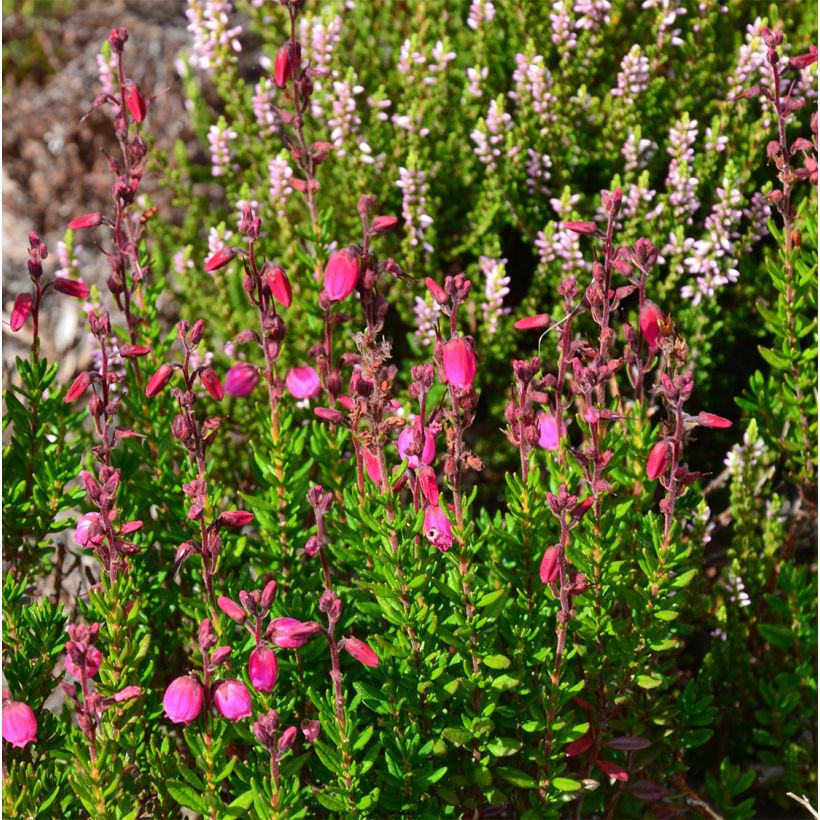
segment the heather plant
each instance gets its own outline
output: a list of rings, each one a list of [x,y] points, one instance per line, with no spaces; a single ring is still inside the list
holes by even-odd
[[[3,666],[4,810],[12,817],[508,816],[512,817],[793,816],[816,803],[817,412],[816,99],[816,30],[799,4],[783,4],[783,23],[759,18],[754,4],[600,2],[413,4],[398,19],[389,5],[188,1],[185,8],[192,46],[178,66],[201,156],[156,151],[150,125],[164,95],[139,86],[141,44],[117,26],[99,55],[101,89],[85,118],[115,135],[110,206],[70,220],[56,279],[45,275],[46,242],[29,235],[31,291],[14,297],[9,329],[30,334],[29,353],[7,374]],[[63,388],[40,351],[40,307],[50,291],[87,301],[92,361]],[[75,235],[100,249],[106,268],[97,285],[76,256]],[[163,213],[158,192],[185,210]],[[252,67],[241,56],[252,41],[258,49]]]

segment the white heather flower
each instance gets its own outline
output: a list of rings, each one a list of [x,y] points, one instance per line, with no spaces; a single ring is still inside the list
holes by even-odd
[[[277,89],[272,79],[268,77],[262,77],[254,87],[254,93],[252,99],[252,106],[257,125],[262,135],[275,135],[279,125],[279,117],[275,110],[274,105]]]
[[[117,71],[117,66],[116,55],[112,53],[107,57],[104,53],[98,53],[96,56],[98,67],[98,77],[104,94],[114,95],[115,91],[115,78]]]
[[[753,469],[761,460],[766,450],[763,440],[757,436],[755,427],[754,435],[750,435],[750,429],[745,430],[742,444],[735,444],[724,459],[724,464],[729,470],[732,477],[740,477],[746,468]]]
[[[526,179],[526,183],[529,194],[534,195],[547,196],[549,193],[549,189],[546,184],[549,180],[551,176],[550,171],[552,164],[550,157],[546,154],[542,154],[530,148],[527,150]]]
[[[512,76],[514,91],[509,92],[509,97],[516,102],[518,110],[528,107],[532,109],[544,126],[542,133],[546,134],[548,125],[556,120],[555,108],[558,100],[550,90],[554,83],[552,75],[545,63],[543,55],[538,54],[531,56],[518,53],[515,58],[516,66]]]
[[[191,58],[192,65],[210,73],[225,63],[227,53],[232,50],[237,53],[241,51],[241,44],[238,38],[242,31],[242,26],[229,27],[229,17],[233,10],[232,3],[215,0],[187,0],[186,16],[189,22],[187,30],[192,33],[194,39]]]
[[[465,92],[470,96],[477,98],[483,96],[482,84],[489,74],[487,66],[479,68],[470,67],[466,70],[468,81],[468,85]]]
[[[429,187],[424,172],[418,169],[400,167],[397,185],[402,191],[402,215],[405,222],[405,233],[411,246],[421,246],[427,253],[433,253],[433,247],[425,239],[425,233],[428,227],[432,224],[433,220],[425,211],[426,207],[426,195]]]
[[[617,86],[610,91],[611,95],[622,97],[627,105],[632,105],[636,97],[648,88],[650,83],[649,60],[637,44],[632,46],[621,62],[621,69],[617,76]]]
[[[173,264],[175,273],[179,276],[183,276],[186,272],[195,268],[194,262],[190,257],[190,247],[177,251],[173,256]]]
[[[467,21],[467,25],[472,29],[477,31],[484,26],[484,24],[492,21],[495,15],[495,9],[493,3],[488,0],[473,0],[470,7]]]
[[[285,217],[287,199],[293,191],[290,181],[293,175],[293,170],[289,163],[286,150],[282,150],[279,154],[271,160],[268,166],[269,188],[271,199],[279,217]]]
[[[606,0],[576,0],[573,7],[573,12],[580,17],[576,21],[575,25],[577,29],[593,32],[600,30],[604,25],[608,25],[610,21],[608,13],[611,8],[611,4]]]
[[[500,317],[510,312],[510,308],[504,308],[503,303],[504,297],[509,294],[510,277],[505,275],[507,259],[497,259],[481,256],[479,260],[479,266],[485,278],[484,297],[481,307],[486,333],[491,336],[497,332]]]
[[[729,142],[729,137],[724,135],[715,135],[711,127],[707,127],[704,134],[704,150],[708,153],[714,152],[721,153],[725,150]]]
[[[691,224],[693,214],[701,207],[696,195],[699,179],[690,176],[690,165],[695,160],[693,147],[698,135],[697,120],[689,120],[689,115],[685,112],[672,126],[669,133],[669,144],[667,151],[672,157],[667,173],[666,186],[669,204],[675,217],[685,220],[686,224]]]
[[[657,47],[662,50],[668,34],[671,45],[677,47],[682,46],[681,29],[675,26],[678,16],[684,16],[687,12],[685,8],[681,8],[680,0],[644,0],[641,6],[642,9],[659,9],[661,17],[658,27]]]
[[[549,13],[551,37],[551,41],[561,52],[561,59],[568,59],[577,46],[577,39],[574,21],[572,17],[570,8],[572,0],[555,0]]]
[[[60,268],[54,272],[57,277],[68,277],[79,272],[79,263],[77,255],[83,247],[79,245],[74,246],[73,255],[69,255],[68,247],[64,241],[58,241],[56,248],[57,257],[60,264]]]
[[[212,176],[217,177],[227,174],[231,169],[231,161],[233,154],[229,144],[238,137],[237,132],[224,125],[213,125],[209,128],[208,139],[211,154]]]
[[[441,314],[441,308],[427,293],[424,298],[416,296],[414,310],[416,317],[416,328],[415,335],[420,346],[431,346],[435,344],[436,340],[436,326],[438,318]]]

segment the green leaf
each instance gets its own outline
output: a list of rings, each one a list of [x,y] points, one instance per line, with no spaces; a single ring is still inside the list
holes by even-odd
[[[770,644],[778,648],[789,648],[794,645],[795,639],[795,635],[792,629],[784,626],[767,624],[759,624],[757,628],[761,636]]]
[[[465,728],[457,727],[447,727],[442,732],[442,734],[446,740],[458,746],[462,746],[471,741],[473,736],[471,732]]]
[[[495,678],[494,678],[491,684],[492,688],[501,691],[507,691],[516,687],[520,684],[521,679],[508,675],[501,675]]]
[[[492,669],[507,669],[511,664],[510,659],[503,655],[490,655],[483,658],[483,664]]]
[[[641,688],[648,689],[652,689],[662,685],[662,680],[646,675],[639,675],[635,678],[637,683]]]
[[[204,815],[209,813],[208,806],[204,799],[189,785],[180,780],[170,780],[165,783],[166,788],[176,802],[180,805],[186,808],[191,809]]]
[[[507,782],[520,788],[531,789],[537,788],[538,784],[532,777],[517,769],[510,767],[497,767],[494,772]]]
[[[582,785],[580,782],[570,778],[562,777],[556,777],[551,782],[555,788],[561,791],[573,792],[581,789]]]
[[[512,738],[495,738],[487,743],[487,749],[489,753],[496,757],[500,757],[509,756],[519,751],[522,746],[522,742]]]

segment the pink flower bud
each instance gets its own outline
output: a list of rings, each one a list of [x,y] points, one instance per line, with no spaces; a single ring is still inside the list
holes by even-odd
[[[115,703],[123,703],[135,699],[143,694],[143,689],[138,686],[131,685],[126,687],[114,694],[113,699]]]
[[[240,624],[246,620],[247,615],[244,609],[238,604],[231,599],[220,595],[217,599],[217,604],[220,610],[234,621]]]
[[[252,714],[252,706],[250,693],[246,686],[241,681],[234,679],[228,679],[220,682],[216,687],[213,697],[214,702],[219,712],[226,718],[232,721],[236,721],[248,717]]]
[[[314,415],[322,419],[338,425],[344,424],[345,418],[341,412],[334,409],[323,407],[314,408]]]
[[[371,224],[370,228],[371,234],[381,234],[394,228],[398,222],[398,218],[394,216],[389,216],[385,215],[376,217]]]
[[[291,43],[287,42],[279,48],[275,61],[274,70],[274,79],[276,84],[280,89],[285,87],[291,75],[294,64],[294,56]]]
[[[568,221],[561,223],[563,228],[582,235],[587,235],[591,236],[597,234],[597,227],[594,222],[582,221]]]
[[[146,116],[148,108],[148,103],[137,84],[132,81],[126,83],[124,89],[125,98],[127,107],[132,116],[137,123],[142,123]]]
[[[423,465],[417,469],[419,470],[417,475],[420,488],[424,497],[429,504],[434,507],[438,507],[439,497],[439,493],[437,484],[435,471],[428,465]]]
[[[538,415],[539,434],[540,432],[538,443],[541,448],[548,450],[557,450],[560,445],[560,437],[556,418],[550,414],[543,412]],[[566,434],[566,427],[562,424],[561,435]]]
[[[540,580],[545,584],[552,583],[558,577],[560,569],[558,562],[560,550],[555,546],[551,546],[545,552],[540,565]]]
[[[167,384],[171,376],[173,371],[170,365],[163,363],[149,380],[146,387],[146,397],[151,398],[158,394]]]
[[[127,358],[133,358],[145,356],[152,352],[149,346],[126,344],[121,344],[119,348],[120,355]]]
[[[442,355],[442,364],[447,381],[455,387],[464,389],[472,386],[476,375],[476,358],[472,343],[468,338],[459,336],[450,340],[443,346]]]
[[[198,717],[202,708],[204,694],[203,687],[197,679],[191,676],[183,676],[175,679],[167,688],[163,698],[163,703],[165,714],[173,723],[189,723]]]
[[[205,271],[210,273],[222,268],[231,262],[237,253],[238,249],[226,246],[219,250],[205,261],[204,266]]]
[[[653,447],[647,461],[647,476],[652,480],[656,480],[666,470],[669,465],[671,457],[671,447],[669,442],[663,440],[657,442]]]
[[[399,455],[402,460],[408,459],[408,466],[413,469],[419,468],[419,457],[416,455],[408,455],[407,449],[413,444],[414,434],[414,428],[409,426],[402,429],[398,437],[397,444]],[[435,458],[436,444],[434,434],[426,427],[424,434],[423,447],[421,455],[421,463],[431,465]]]
[[[57,277],[54,281],[54,287],[59,292],[77,298],[85,298],[89,296],[90,292],[89,286],[80,281],[67,278],[68,277]]]
[[[299,648],[316,636],[322,630],[317,622],[302,622],[292,618],[282,617],[273,619],[265,635],[279,648]]]
[[[720,416],[706,412],[700,412],[697,417],[697,420],[700,425],[709,428],[726,428],[731,427],[733,423],[729,420]]]
[[[279,266],[275,266],[272,271],[266,272],[266,279],[275,300],[285,307],[290,307],[293,299],[291,286],[288,278],[283,269]]]
[[[317,395],[321,387],[320,379],[316,370],[308,364],[288,369],[285,380],[285,385],[287,389],[295,398],[300,399],[312,398]]]
[[[254,516],[251,512],[238,510],[224,511],[219,517],[219,521],[223,525],[231,527],[242,527],[254,520]]]
[[[72,230],[77,229],[83,229],[96,227],[102,223],[102,216],[99,212],[95,212],[76,218],[69,222],[67,227]]]
[[[278,753],[281,755],[288,751],[293,745],[297,737],[298,731],[296,726],[290,726],[282,732],[278,740],[278,746],[277,744]]]
[[[378,657],[374,651],[364,642],[356,638],[351,637],[344,639],[343,648],[353,657],[366,666],[371,667],[377,667],[380,662]]]
[[[91,375],[86,370],[78,375],[66,393],[65,399],[65,403],[73,403],[83,395],[91,384]]]
[[[255,648],[250,655],[248,667],[249,678],[254,688],[260,692],[272,692],[278,676],[278,664],[276,656],[272,649],[264,645],[260,645]]]
[[[226,374],[224,389],[230,395],[236,397],[246,397],[251,393],[259,380],[259,373],[257,368],[245,362],[240,362],[230,368]]]
[[[424,518],[424,528],[426,536],[436,549],[442,552],[446,552],[452,547],[452,530],[450,522],[440,506],[430,506],[426,508]]]
[[[95,676],[99,670],[102,662],[102,655],[99,649],[93,646],[89,646],[85,652],[85,656],[84,667],[86,676],[90,678]],[[76,643],[69,640],[66,644],[66,653],[65,665],[66,671],[78,678],[82,678],[82,670],[71,658],[72,650],[76,647]]]
[[[10,319],[10,327],[13,332],[17,332],[22,327],[32,308],[33,304],[33,300],[30,293],[22,293],[16,298]]]
[[[431,278],[427,277],[425,281],[426,286],[436,302],[440,305],[446,304],[448,300],[448,296],[441,286]]]
[[[359,274],[359,256],[347,247],[332,254],[325,268],[323,292],[330,301],[344,301],[355,289]]]
[[[95,512],[90,512],[85,514],[79,519],[74,534],[74,539],[81,547],[88,547],[91,540],[91,532],[97,527],[99,520],[99,513]]]
[[[217,401],[221,401],[224,396],[224,390],[217,374],[212,368],[207,368],[200,373],[200,380],[210,395]]]
[[[647,342],[650,352],[657,350],[658,346],[658,338],[660,334],[660,323],[664,318],[663,311],[654,303],[648,300],[644,304],[639,317],[639,324],[642,333]]]
[[[539,329],[550,324],[550,317],[546,314],[540,314],[519,319],[515,324],[514,327],[519,330]]]
[[[267,612],[271,606],[277,591],[278,586],[276,580],[270,580],[263,589],[260,602],[263,612]]]
[[[381,485],[381,468],[378,460],[366,446],[361,448],[365,467],[367,474],[371,481],[377,485]]]
[[[29,742],[37,741],[37,722],[33,711],[28,705],[20,701],[5,703],[2,708],[2,737],[14,747],[23,749]]]

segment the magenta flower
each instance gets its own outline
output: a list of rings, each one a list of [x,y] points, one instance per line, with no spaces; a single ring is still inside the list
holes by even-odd
[[[79,518],[74,534],[75,541],[82,547],[87,547],[92,541],[92,532],[94,532],[99,522],[99,513],[95,512],[88,512]]]
[[[663,311],[654,303],[648,300],[644,304],[639,317],[639,324],[642,333],[647,342],[650,352],[657,350],[658,346],[658,338],[660,334],[660,323],[664,318]]]
[[[162,364],[149,380],[146,387],[146,397],[151,398],[158,394],[165,386],[168,382],[171,376],[173,371],[170,365],[166,364]]]
[[[204,264],[204,268],[206,272],[213,272],[229,264],[236,255],[239,250],[235,248],[226,246],[219,250],[206,260]]]
[[[33,300],[30,293],[22,293],[16,298],[10,319],[10,327],[12,331],[17,332],[22,327],[32,308],[33,304]]]
[[[316,370],[308,364],[289,369],[285,379],[285,385],[288,390],[295,398],[300,399],[312,398],[317,395],[321,387],[320,379]]]
[[[187,675],[175,679],[167,688],[163,698],[163,705],[166,716],[174,723],[189,723],[198,717],[202,708],[204,695],[203,687],[197,679],[191,676]]]
[[[538,443],[543,449],[552,450],[558,449],[560,444],[560,438],[557,421],[555,417],[545,412],[541,412],[538,417],[539,430],[540,432]],[[566,434],[566,426],[562,423],[561,435]]]
[[[124,91],[127,107],[132,116],[137,123],[142,123],[146,116],[148,108],[148,102],[137,84],[133,82],[129,82],[124,86]]]
[[[470,388],[473,384],[476,374],[476,357],[471,340],[465,337],[458,336],[450,340],[442,347],[442,364],[447,381],[457,388]]]
[[[368,476],[375,484],[380,485],[381,483],[381,469],[378,460],[367,447],[362,447],[362,451],[365,468]]]
[[[307,742],[312,743],[319,737],[321,730],[321,725],[319,720],[306,720],[308,719],[302,721],[301,728]]]
[[[378,657],[374,651],[363,641],[353,637],[344,639],[343,648],[353,657],[368,667],[377,667],[380,662]]]
[[[260,645],[255,648],[250,655],[248,667],[249,678],[254,688],[260,692],[272,692],[278,676],[278,664],[276,655],[268,646]]]
[[[229,395],[236,397],[245,397],[249,395],[256,385],[259,379],[259,373],[257,368],[250,364],[245,362],[240,362],[231,367],[226,374],[224,388]]]
[[[359,274],[359,256],[347,247],[332,254],[325,268],[323,292],[330,301],[344,301],[355,289]]]
[[[74,381],[67,391],[64,401],[67,403],[72,403],[81,397],[87,390],[91,383],[91,375],[86,371],[82,371]]]
[[[295,63],[292,43],[288,42],[281,46],[277,53],[275,60],[274,71],[274,80],[276,84],[280,89],[285,87],[291,75]]]
[[[65,277],[57,277],[54,281],[54,287],[59,292],[77,298],[85,298],[89,296],[90,292],[89,286],[82,282]]]
[[[413,469],[417,469],[419,465],[419,457],[416,455],[408,455],[407,450],[413,444],[414,432],[413,427],[408,426],[402,429],[398,437],[397,444],[399,455],[402,460],[408,459],[408,466]],[[435,458],[436,444],[434,435],[427,427],[424,432],[424,438],[421,456],[421,463],[428,465],[432,464]]]
[[[93,646],[88,646],[85,652],[85,659],[84,661],[85,673],[88,678],[94,677],[99,670],[102,660],[102,655],[99,649]],[[66,652],[65,665],[66,671],[79,679],[82,677],[82,669],[72,660],[72,650],[78,645],[72,641],[66,642]]]
[[[14,747],[23,749],[29,742],[37,741],[37,723],[33,710],[25,703],[18,701],[4,703],[2,710],[2,737]]]
[[[292,303],[292,289],[288,278],[283,269],[277,265],[270,271],[265,274],[268,285],[275,300],[285,307],[289,307]]]
[[[667,468],[671,458],[671,447],[669,442],[661,440],[657,442],[653,447],[647,461],[647,475],[651,480],[655,480],[663,474]]]
[[[273,619],[266,633],[266,637],[280,648],[298,648],[302,646],[322,631],[320,625],[314,621],[304,622],[288,617],[280,617]]]
[[[731,427],[733,423],[729,420],[723,417],[707,412],[700,412],[697,417],[697,420],[700,425],[709,428],[726,428]]]
[[[514,327],[519,330],[539,329],[550,324],[550,317],[546,314],[539,314],[520,319],[516,321]]]
[[[383,215],[375,218],[371,224],[370,228],[371,234],[379,234],[393,229],[398,222],[398,217],[387,215]]]
[[[424,528],[426,536],[436,549],[442,552],[446,552],[452,547],[452,530],[450,522],[446,515],[440,506],[428,506],[425,511],[424,520]]]
[[[290,726],[282,732],[278,740],[277,747],[279,754],[283,754],[292,747],[297,737],[298,731],[297,726]]]
[[[67,227],[72,230],[77,229],[83,229],[95,227],[102,223],[102,216],[99,212],[95,212],[74,219],[68,223]]]
[[[202,383],[211,396],[217,401],[221,401],[224,396],[224,390],[217,374],[212,368],[207,368],[200,373],[200,379]]]
[[[244,683],[235,679],[228,679],[220,682],[216,687],[213,698],[217,708],[224,717],[232,721],[236,721],[250,716],[252,712],[251,695]]]
[[[219,596],[217,599],[217,605],[221,611],[237,623],[244,623],[247,617],[245,610],[241,606],[225,596]]]

